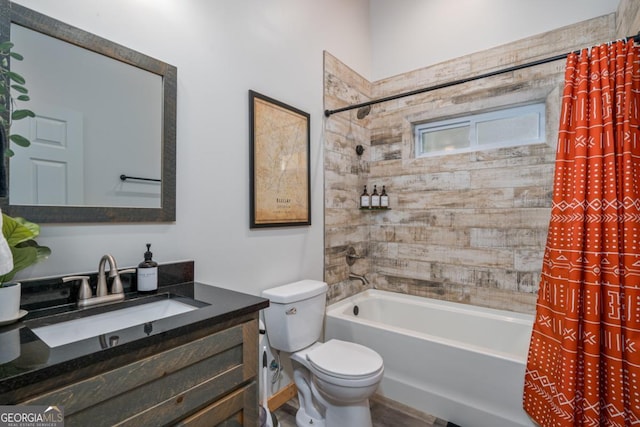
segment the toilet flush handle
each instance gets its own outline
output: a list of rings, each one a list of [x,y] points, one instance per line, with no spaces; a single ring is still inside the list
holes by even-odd
[[[293,315],[297,314],[297,309],[298,308],[294,307],[286,311],[286,315]]]

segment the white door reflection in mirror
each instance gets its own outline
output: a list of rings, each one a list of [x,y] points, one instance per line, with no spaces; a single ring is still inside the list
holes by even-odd
[[[42,116],[39,109],[42,104],[82,112],[82,155],[84,175],[80,180],[84,185],[82,198],[69,195],[65,198],[48,188],[46,197],[39,196],[28,203],[22,200],[32,196],[21,194],[22,190],[14,187],[13,171],[17,168],[13,159],[10,160],[10,205],[36,205],[134,207],[159,208],[161,204],[161,182],[120,181],[120,175],[161,179],[163,96],[161,76],[70,43],[12,23],[11,36],[15,51],[25,56],[23,61],[12,61],[11,69],[25,78],[31,101],[18,104],[20,108],[27,108]],[[40,163],[36,166],[38,180],[61,183],[63,173],[72,174],[63,164]],[[14,151],[31,151],[36,145],[26,148],[17,147]],[[77,179],[69,176],[65,183],[78,183]],[[12,127],[11,133],[21,133]]]
[[[28,150],[12,144],[12,148],[15,154],[11,159],[10,177],[11,187],[10,199],[13,204],[30,205],[82,205],[84,201],[83,133],[81,113],[61,107],[46,106],[42,104],[34,104],[33,108],[36,112],[36,117],[15,121],[12,125],[12,131],[28,138],[32,142]]]

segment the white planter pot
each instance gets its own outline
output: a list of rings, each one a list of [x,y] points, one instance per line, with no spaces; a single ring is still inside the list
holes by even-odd
[[[6,322],[18,318],[20,308],[21,286],[19,282],[14,284],[6,285],[0,288],[0,322]]]

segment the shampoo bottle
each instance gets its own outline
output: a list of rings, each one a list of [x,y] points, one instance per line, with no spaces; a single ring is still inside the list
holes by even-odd
[[[367,191],[366,185],[365,184],[364,189],[364,190],[361,196],[360,197],[360,207],[361,209],[366,208],[366,209],[370,208],[370,197]]]
[[[384,185],[383,184],[382,192],[380,196],[380,207],[383,209],[388,209],[389,207],[389,198],[386,192],[386,189]]]
[[[377,185],[374,185],[374,189],[372,195],[371,193],[370,201],[370,205],[372,209],[379,209],[381,206],[381,197],[377,191]]]
[[[144,255],[144,261],[138,265],[137,274],[137,290],[140,292],[152,292],[157,290],[158,282],[157,263],[152,260],[152,254],[150,250],[151,243],[147,243],[147,250]]]

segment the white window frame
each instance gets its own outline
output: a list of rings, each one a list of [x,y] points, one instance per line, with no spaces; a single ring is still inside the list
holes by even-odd
[[[520,106],[512,106],[499,110],[469,115],[467,116],[418,124],[414,126],[415,153],[416,158],[440,156],[445,155],[477,151],[503,147],[527,145],[545,142],[545,113],[546,107],[544,102]],[[494,144],[479,144],[477,140],[477,133],[476,129],[478,124],[487,121],[517,117],[536,112],[538,118],[537,127],[537,135],[532,138],[502,141]],[[422,151],[423,146],[422,135],[431,131],[439,131],[464,126],[469,126],[469,146],[463,148],[425,152]]]

